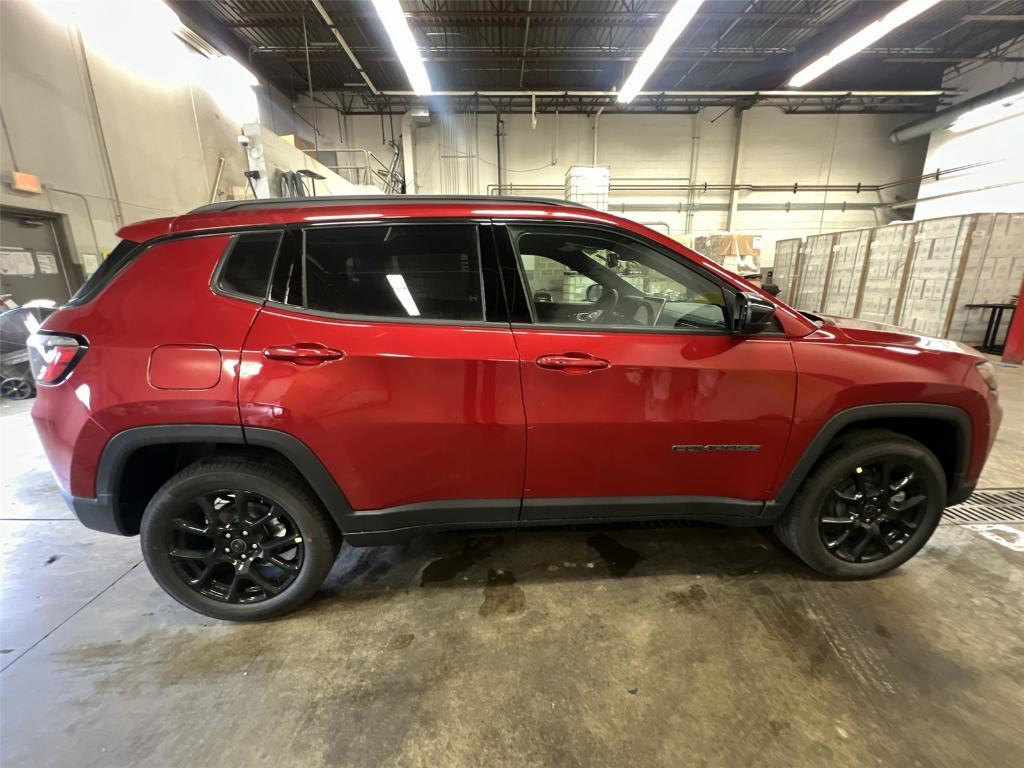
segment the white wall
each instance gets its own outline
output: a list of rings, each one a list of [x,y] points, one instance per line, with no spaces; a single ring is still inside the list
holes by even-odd
[[[961,133],[941,129],[931,134],[924,166],[926,172],[977,163],[987,164],[972,170],[923,183],[920,190],[921,198],[937,197],[917,203],[915,219],[984,212],[1024,212],[1024,113],[1014,117]],[[961,101],[994,89],[1016,78],[1024,78],[1024,63],[987,62],[982,65],[968,68],[959,73],[949,69],[943,86],[964,91]],[[1004,54],[1009,57],[1024,57],[1024,37]]]
[[[910,118],[906,115],[787,115],[775,108],[753,108],[744,114],[738,182],[752,184],[878,184],[921,175],[926,139],[898,147],[887,140],[890,131]],[[728,184],[731,179],[735,132],[734,113],[708,108],[699,115],[603,115],[599,121],[597,163],[610,166],[613,187],[610,196],[613,211],[622,203],[658,204],[661,210],[624,212],[629,217],[645,223],[665,222],[673,235],[687,232],[686,214],[678,208],[687,201],[685,190],[629,192],[615,190],[615,182],[644,179],[635,183],[687,185],[695,148],[694,183]],[[497,180],[496,118],[493,114],[453,115],[433,112],[431,125],[415,130],[416,191],[421,194],[487,194]],[[515,194],[562,197],[566,170],[571,166],[593,163],[593,116],[540,114],[534,130],[528,114],[504,115],[503,163],[505,184],[511,184]],[[892,220],[894,214],[869,210],[752,211],[740,209],[732,230],[762,234],[768,256],[776,240],[827,231],[872,226]],[[391,150],[382,144],[378,116],[348,116],[346,142],[340,142],[337,121],[330,111],[317,110],[321,147],[365,146],[387,160]],[[880,203],[877,193],[797,192],[739,193],[738,204],[830,203]],[[695,212],[689,231],[698,234],[724,230],[727,218],[728,191],[697,193],[694,202],[720,209]],[[917,183],[884,192],[882,203],[916,197]],[[299,96],[295,111],[309,120],[308,100]],[[301,135],[311,136],[308,125],[301,118],[294,122]],[[695,124],[699,128],[700,140],[693,141]],[[395,132],[400,132],[400,118],[395,116]],[[391,135],[386,117],[385,136]]]
[[[66,213],[69,217],[78,261],[80,253],[103,253],[116,245],[117,211],[113,184],[120,200],[124,223],[180,213],[209,201],[220,156],[226,161],[220,188],[220,197],[245,184],[246,157],[236,139],[240,129],[202,89],[184,85],[165,86],[140,78],[86,46],[89,67],[114,180],[112,184],[105,168],[100,132],[91,111],[85,65],[76,33],[23,0],[0,1],[0,101],[10,140],[4,137],[0,168],[5,173],[15,168],[38,176],[46,189],[41,196],[17,192],[0,185],[0,204]],[[67,192],[85,196],[92,215],[95,237],[83,199]]]

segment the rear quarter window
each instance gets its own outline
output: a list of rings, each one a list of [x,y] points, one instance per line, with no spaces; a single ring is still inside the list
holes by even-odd
[[[262,300],[267,297],[270,280],[281,237],[281,232],[266,232],[241,235],[237,236],[231,245],[217,279],[217,288],[224,292]]]
[[[115,247],[94,272],[69,300],[68,305],[75,306],[85,304],[101,292],[106,286],[110,284],[119,272],[133,260],[143,249],[139,243],[127,240],[123,240]]]

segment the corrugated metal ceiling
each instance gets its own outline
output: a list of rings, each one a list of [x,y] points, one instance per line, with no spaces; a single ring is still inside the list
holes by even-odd
[[[436,90],[610,90],[621,84],[671,5],[673,0],[402,0]],[[709,0],[676,42],[646,90],[767,90],[783,88],[792,73],[897,3],[848,0]],[[1024,0],[946,0],[812,84],[815,89],[919,89],[940,87],[944,68],[953,65],[971,66],[978,57],[997,58],[999,45],[1024,32]],[[282,88],[296,93],[308,89],[307,66],[315,90],[369,94],[365,83],[312,3],[295,0],[191,0],[171,3],[196,31],[231,43],[236,53],[244,51],[253,70]],[[405,76],[369,0],[323,0],[324,8],[376,87],[383,91],[409,89]],[[1000,21],[984,20],[985,15],[999,15]]]

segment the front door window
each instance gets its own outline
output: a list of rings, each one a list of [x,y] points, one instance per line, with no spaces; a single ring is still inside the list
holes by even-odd
[[[519,256],[538,323],[600,327],[655,328],[695,331],[725,331],[728,327],[722,288],[711,280],[654,248],[624,236],[584,228],[537,225],[520,225],[508,227]]]

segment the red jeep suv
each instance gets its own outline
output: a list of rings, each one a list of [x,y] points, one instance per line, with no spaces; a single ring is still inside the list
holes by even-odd
[[[39,394],[32,415],[59,484],[81,523],[98,530],[141,537],[143,555],[155,579],[176,600],[208,616],[242,621],[280,615],[304,603],[326,578],[343,540],[357,546],[385,543],[423,531],[684,518],[747,526],[773,525],[782,541],[809,566],[833,578],[864,578],[886,572],[912,557],[931,536],[946,506],[966,499],[974,487],[1001,420],[992,365],[964,345],[874,324],[796,312],[679,243],[629,220],[566,202],[520,198],[389,197],[235,201],[124,227],[123,240],[70,302],[50,317],[30,343]]]

